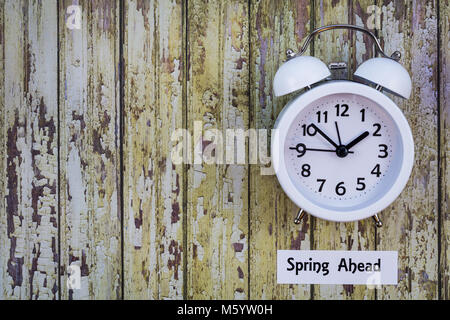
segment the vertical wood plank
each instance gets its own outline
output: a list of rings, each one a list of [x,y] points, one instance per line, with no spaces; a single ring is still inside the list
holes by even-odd
[[[31,209],[32,214],[29,228],[30,236],[29,250],[31,250],[31,266],[29,270],[31,299],[58,299],[58,169],[57,120],[58,107],[57,86],[57,4],[53,1],[42,1],[40,2],[28,2],[28,37],[27,72],[29,79],[27,91],[28,104],[31,108],[30,126],[31,130],[31,167],[34,175],[31,181]]]
[[[183,165],[173,163],[171,155],[172,146],[171,137],[172,132],[183,127],[183,103],[182,99],[183,77],[183,42],[182,5],[181,1],[127,1],[125,5],[125,42],[124,46],[125,66],[124,166],[124,279],[126,299],[179,299],[183,297],[183,253],[185,249],[183,242]]]
[[[5,126],[5,115],[6,111],[5,106],[5,92],[4,88],[5,82],[4,66],[5,62],[4,57],[4,36],[5,38],[4,29],[4,14],[5,0],[0,0],[0,85],[0,153],[0,300],[6,299],[4,285],[5,287],[4,281],[7,268],[7,253],[4,251],[7,246],[7,218],[5,205],[6,177],[5,163],[6,157],[6,143],[5,139],[6,135]]]
[[[3,47],[4,78],[2,83],[4,98],[3,124],[1,128],[4,139],[2,147],[6,158],[2,162],[6,169],[2,216],[6,218],[6,228],[2,228],[0,254],[2,258],[2,290],[1,297],[16,299],[58,299],[58,223],[57,206],[58,175],[57,120],[57,19],[56,1],[7,1],[2,4],[4,11],[3,30],[1,40]]]
[[[376,0],[355,0],[351,2],[349,18],[349,22],[354,25],[360,26],[365,28],[376,34],[378,33],[380,26],[378,25],[379,21],[377,17],[381,14],[381,10],[376,5]],[[350,75],[352,76],[354,72],[361,63],[373,57],[375,53],[375,46],[372,38],[364,33],[350,31],[352,45],[350,49],[351,57],[351,66]]]
[[[238,129],[247,130],[248,126],[248,3],[241,1],[196,1],[188,1],[188,81],[187,88],[188,126],[195,147],[194,158],[202,157],[211,164],[198,162],[190,166],[188,172],[187,207],[187,243],[189,247],[187,257],[187,298],[221,299],[243,299],[248,297],[248,173],[246,165],[234,164],[216,164],[225,157],[224,145],[227,129]]]
[[[375,250],[375,227],[372,219],[347,223],[337,223],[313,218],[313,249],[318,250]],[[353,37],[351,32],[347,30],[338,30],[320,34],[314,44],[315,56],[320,58],[327,64],[331,62],[347,62],[349,79],[358,65],[373,55],[373,45],[368,38],[357,32]],[[317,27],[326,25],[343,23],[354,24],[371,29],[367,24],[369,16],[367,12],[368,6],[373,5],[373,0],[331,2],[327,1],[315,1],[315,18]],[[314,285],[314,299],[375,299],[375,291],[364,285]]]
[[[391,53],[398,49],[402,54],[401,63],[409,70],[413,83],[413,90],[410,99],[406,101],[399,98],[394,99],[406,116],[412,129],[415,145],[415,162],[411,176],[405,189],[397,200],[387,209],[382,212],[384,226],[377,233],[377,250],[396,250],[399,254],[399,282],[397,286],[384,286],[378,293],[378,299],[436,299],[438,292],[438,238],[437,234],[438,218],[438,176],[437,115],[438,111],[437,100],[437,16],[436,1],[424,1],[416,2],[387,0],[378,2],[382,9],[381,34],[386,52]]]
[[[60,4],[59,10],[60,46],[60,113],[61,131],[60,135],[61,151],[60,159],[61,163],[60,177],[61,187],[60,205],[61,215],[61,268],[62,282],[61,295],[64,300],[74,293],[67,288],[67,269],[73,262],[78,261],[77,266],[81,267],[86,265],[87,252],[85,247],[89,244],[89,223],[90,219],[88,210],[89,184],[89,151],[91,143],[88,138],[89,134],[90,122],[88,95],[88,20],[90,16],[90,9],[86,3],[82,2],[65,1]],[[87,286],[88,282],[86,268],[83,267],[82,278],[83,294],[79,293],[75,298],[89,298],[90,294]],[[72,7],[70,11],[68,6],[79,6],[81,22],[81,29],[71,29],[65,24],[71,22],[76,23],[77,16],[76,7]]]
[[[450,153],[450,114],[449,106],[450,102],[450,26],[449,20],[450,14],[450,8],[448,0],[439,1],[439,8],[440,40],[439,44],[440,56],[440,67],[439,71],[440,81],[440,114],[440,170],[439,174],[440,184],[440,208],[441,212],[440,231],[440,246],[441,250],[440,255],[440,263],[441,293],[439,299],[450,300],[450,214],[449,209],[450,169],[448,165],[448,156]]]
[[[120,122],[119,95],[119,2],[106,0],[87,1],[65,0],[60,5],[60,81],[61,153],[61,249],[62,295],[63,299],[117,299],[121,297],[121,235],[119,143]],[[81,290],[72,290],[67,287],[67,268],[72,264],[79,265],[81,273]],[[66,25],[67,19],[76,19],[72,10],[67,10],[72,4],[81,8],[81,22],[80,29],[70,28]]]
[[[276,254],[278,249],[310,249],[310,217],[305,217],[300,225],[295,225],[293,221],[298,209],[284,193],[277,180],[275,175],[263,175],[261,170],[263,165],[252,165],[251,169],[250,198],[250,273],[251,299],[310,299],[310,285],[277,285],[276,274]],[[275,98],[272,91],[272,81],[277,69],[285,59],[285,53],[288,48],[296,50],[300,47],[300,42],[310,32],[310,1],[251,1],[250,13],[251,17],[251,62],[250,97],[252,112],[251,128],[268,130],[266,146],[270,146],[270,132],[278,114],[290,97]]]

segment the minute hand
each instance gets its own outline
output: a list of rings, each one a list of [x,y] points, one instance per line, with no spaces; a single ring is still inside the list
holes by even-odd
[[[346,149],[348,150],[365,138],[370,134],[368,133],[370,132],[366,131],[352,141],[346,145]]]
[[[336,148],[338,148],[338,145],[330,138],[320,129],[314,124],[311,124],[311,125],[316,131],[317,132],[323,137],[332,145]]]

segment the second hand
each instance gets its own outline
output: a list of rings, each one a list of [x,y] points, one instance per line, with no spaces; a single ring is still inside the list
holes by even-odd
[[[337,121],[335,121],[335,125],[337,133],[339,145],[342,145],[340,134]]]

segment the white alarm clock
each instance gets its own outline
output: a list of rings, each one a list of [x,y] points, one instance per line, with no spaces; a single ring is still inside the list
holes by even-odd
[[[414,161],[414,147],[412,133],[407,121],[400,109],[383,91],[389,92],[407,99],[411,92],[411,80],[409,74],[397,61],[401,55],[396,51],[390,58],[384,53],[374,34],[358,26],[346,25],[332,25],[317,29],[308,36],[300,52],[294,56],[292,50],[287,50],[288,59],[278,70],[274,79],[274,92],[277,97],[302,89],[306,89],[287,104],[278,116],[272,138],[271,150],[273,165],[281,187],[293,202],[301,208],[295,222],[299,222],[305,211],[314,216],[328,220],[341,222],[359,220],[373,216],[377,222],[377,226],[382,226],[377,214],[388,206],[398,197],[408,181]],[[349,28],[369,34],[376,44],[376,50],[383,57],[372,58],[362,63],[354,74],[361,82],[332,79],[330,69],[316,57],[302,56],[313,36],[321,32],[337,28]],[[338,67],[339,63],[330,66]]]

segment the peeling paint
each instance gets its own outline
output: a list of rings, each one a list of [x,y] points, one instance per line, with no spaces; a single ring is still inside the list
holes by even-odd
[[[214,299],[219,297],[232,299],[236,297],[245,298],[248,293],[247,284],[236,271],[238,267],[242,270],[246,269],[247,257],[247,226],[248,191],[247,170],[245,166],[235,165],[228,166],[205,164],[195,164],[188,170],[188,240],[189,249],[188,260],[188,298]],[[198,120],[203,121],[203,130],[217,130],[225,135],[226,128],[247,128],[249,115],[248,104],[248,85],[247,81],[249,69],[248,26],[248,4],[237,1],[204,3],[200,1],[188,3],[189,41],[192,45],[189,50],[188,109],[188,126]],[[204,153],[216,151],[208,138],[204,137]],[[213,153],[213,157],[222,157]]]
[[[378,290],[377,298],[436,299],[440,285],[443,298],[448,297],[449,242],[447,204],[448,174],[446,163],[448,144],[447,80],[448,6],[441,5],[438,18],[436,1],[377,1],[382,13],[382,28],[378,31],[386,52],[402,51],[401,62],[413,75],[413,96],[407,103],[393,96],[412,126],[416,147],[415,165],[411,179],[399,199],[381,214],[386,225],[376,232],[370,220],[338,225],[306,217],[299,226],[291,223],[298,209],[283,193],[274,177],[259,176],[259,168],[242,165],[221,166],[197,164],[185,169],[172,163],[170,157],[170,132],[184,126],[183,117],[188,107],[187,127],[191,131],[194,120],[203,120],[203,129],[254,128],[270,128],[288,98],[273,98],[271,82],[287,48],[296,49],[309,30],[312,15],[316,26],[332,23],[367,24],[367,8],[374,1],[338,2],[317,2],[313,13],[309,1],[211,1],[188,1],[188,26],[183,25],[183,4],[178,1],[152,1],[130,0],[125,2],[125,86],[124,141],[120,141],[119,90],[119,0],[81,1],[83,21],[81,30],[71,31],[65,27],[65,9],[73,0],[64,0],[60,5],[60,18],[57,22],[57,5],[51,1],[28,2],[21,1],[3,1],[0,7],[0,92],[0,170],[3,174],[0,178],[0,221],[0,299],[69,299],[177,299],[183,297],[183,287],[188,288],[186,298],[228,299],[310,299],[310,286],[277,285],[274,271],[277,249],[373,250],[399,250],[399,285]],[[353,68],[371,55],[372,44],[359,32],[353,40],[343,31],[321,34],[315,44],[315,54],[328,62],[341,58]],[[373,299],[376,291],[360,286],[314,286],[314,299]],[[81,272],[81,290],[67,290],[67,267],[73,262],[79,264]],[[124,151],[124,213],[120,211],[119,146],[122,142]],[[56,86],[57,39],[60,45],[60,98]],[[437,70],[437,23],[441,28],[441,70]],[[184,27],[189,28],[188,53],[184,62]],[[438,220],[439,205],[441,214],[441,249],[438,253]],[[206,153],[214,144],[204,137],[199,140]],[[124,276],[122,280],[121,237],[124,241]],[[441,179],[441,203],[437,203],[438,179]],[[58,195],[61,203],[61,225],[58,225]],[[60,264],[62,288],[58,288],[58,260]],[[439,120],[441,132],[439,149],[436,128]],[[122,213],[124,217],[123,236],[120,227]],[[437,106],[439,82],[441,106]],[[439,253],[441,275],[439,284],[438,265]],[[183,82],[187,80],[187,92],[183,92]],[[58,155],[61,174],[58,178]],[[58,243],[58,227],[62,238]]]
[[[1,251],[0,267],[4,272],[0,281],[3,282],[1,296],[18,299],[58,299],[57,285],[58,247],[55,240],[58,232],[57,218],[57,162],[56,127],[55,122],[57,118],[56,47],[57,40],[56,29],[56,4],[48,3],[41,4],[18,1],[12,2],[8,1],[3,4],[5,33],[2,42],[2,58],[4,77],[3,99],[8,105],[2,114],[4,145],[7,156],[3,163],[6,170],[5,192],[6,232],[0,236]],[[49,48],[46,52],[42,52],[41,47]]]
[[[118,113],[118,87],[119,79],[116,75],[119,49],[117,41],[119,20],[117,12],[119,8],[118,1],[98,0],[80,3],[83,17],[88,17],[97,23],[91,25],[87,19],[82,19],[81,29],[74,32],[65,27],[65,21],[61,21],[60,55],[61,101],[61,175],[62,190],[61,201],[61,247],[62,299],[116,299],[121,297],[120,283],[121,265],[120,228],[119,172],[118,135],[119,120]],[[72,260],[79,261],[82,273],[81,282],[82,290],[69,290],[66,286],[67,268]],[[72,2],[68,0],[59,6],[64,18],[66,7]]]
[[[183,177],[182,166],[173,165],[170,156],[170,134],[177,128],[182,128],[182,57],[181,6],[175,1],[127,1],[125,5],[125,88],[125,164],[124,180],[125,226],[125,248],[134,247],[134,250],[125,250],[124,262],[125,268],[125,293],[126,298],[147,299],[173,299],[182,297],[183,267],[183,237],[182,233],[183,213],[182,201],[183,193]]]
[[[402,54],[401,62],[412,75],[413,87],[412,97],[407,102],[397,98],[393,98],[405,114],[412,129],[416,148],[415,163],[409,182],[400,196],[383,214],[390,221],[378,235],[379,244],[376,248],[399,251],[399,268],[408,270],[408,276],[401,279],[395,289],[384,287],[377,296],[383,299],[436,299],[438,294],[437,251],[437,182],[438,178],[437,163],[437,132],[433,129],[437,124],[437,81],[436,77],[437,59],[437,38],[436,3],[432,1],[419,2],[413,1],[412,6],[399,8],[397,3],[385,1],[382,7],[382,37],[388,53],[398,49]]]

